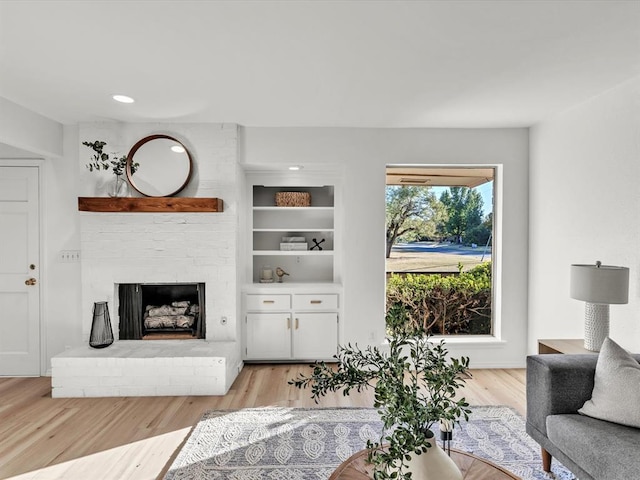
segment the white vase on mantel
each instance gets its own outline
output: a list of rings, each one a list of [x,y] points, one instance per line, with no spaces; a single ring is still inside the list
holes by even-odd
[[[407,463],[408,466],[407,471],[412,472],[412,480],[463,480],[462,472],[451,458],[438,444],[434,435],[430,441],[431,445],[424,453],[420,454],[411,453],[411,458]]]

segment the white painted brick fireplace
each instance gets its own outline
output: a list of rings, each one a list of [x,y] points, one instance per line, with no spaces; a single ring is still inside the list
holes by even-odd
[[[220,316],[234,316],[236,267],[234,237],[229,235],[229,230],[234,230],[235,224],[218,213],[83,213],[81,215],[81,247],[83,290],[83,311],[90,313],[95,301],[107,301],[114,324],[114,331],[117,339],[117,285],[123,283],[204,283],[206,291],[207,339],[221,339],[216,330]],[[91,314],[83,326],[83,335],[88,340],[91,324]]]
[[[107,301],[116,342],[110,347],[98,350],[82,346],[52,358],[53,396],[182,395],[225,394],[241,367],[238,324],[238,293],[237,268],[239,171],[237,159],[237,127],[226,125],[183,125],[162,125],[162,132],[182,139],[194,158],[195,174],[186,190],[179,195],[220,197],[224,202],[224,213],[80,213],[83,337],[88,346],[94,302]],[[121,283],[204,283],[206,291],[206,340],[150,340],[146,341],[118,340],[117,285]],[[116,137],[119,142],[132,144],[149,134],[158,133],[158,125],[129,125],[125,128],[91,124],[80,129],[81,141]],[[94,182],[85,186],[81,196],[93,196],[95,180],[84,172],[86,151],[81,151],[80,159],[85,178]],[[97,386],[94,379],[105,368],[110,379]],[[180,370],[192,378],[178,381],[175,372]],[[228,318],[225,326],[220,321],[222,316]],[[176,360],[170,369],[171,357]]]

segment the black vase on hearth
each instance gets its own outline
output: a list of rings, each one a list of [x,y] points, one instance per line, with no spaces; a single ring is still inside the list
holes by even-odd
[[[107,347],[113,343],[114,339],[108,308],[107,302],[95,302],[93,309],[93,317],[89,343],[92,348],[103,348]]]

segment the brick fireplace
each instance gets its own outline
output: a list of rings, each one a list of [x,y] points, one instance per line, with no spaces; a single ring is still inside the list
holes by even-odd
[[[198,213],[176,214],[118,213],[81,213],[81,245],[83,293],[83,311],[90,312],[95,301],[107,301],[112,318],[116,319],[120,306],[117,302],[119,284],[149,285],[194,284],[206,285],[207,291],[217,293],[207,295],[204,307],[209,314],[205,321],[212,324],[211,319],[222,316],[230,316],[235,313],[235,295],[228,295],[226,291],[235,289],[235,285],[231,286],[226,279],[235,279],[235,256],[227,258],[233,251],[223,234],[224,226],[214,214]],[[84,315],[83,336],[88,339],[91,325],[91,314]],[[223,335],[217,335],[215,325],[205,329],[207,339],[225,339]],[[119,320],[114,320],[114,329],[118,329]],[[114,331],[115,338],[119,338],[119,331]]]
[[[225,394],[241,367],[241,359],[239,343],[237,261],[238,235],[237,202],[241,172],[237,160],[237,125],[196,124],[166,125],[148,124],[102,125],[89,124],[79,127],[81,140],[104,139],[110,145],[132,145],[138,140],[161,129],[183,139],[194,157],[195,171],[190,184],[180,195],[195,197],[219,197],[224,200],[225,212],[187,213],[110,213],[80,212],[82,299],[82,335],[84,344],[88,345],[94,302],[107,301],[114,330],[115,344],[99,353],[87,346],[64,352],[51,360],[55,396],[88,396],[119,395],[133,391],[140,395]],[[207,314],[202,320],[201,339],[152,341],[119,340],[119,284],[155,285],[200,285],[207,290],[199,308]],[[85,377],[84,372],[106,362],[113,366],[127,364],[108,381],[121,384],[109,390],[92,385],[81,385],[75,378]],[[85,172],[85,147],[80,146],[81,189],[79,196],[98,196],[95,178]],[[173,369],[166,369],[166,359],[174,358],[195,378],[178,380]],[[153,379],[143,382],[147,388],[135,389],[127,388],[140,384],[135,364],[141,365],[137,370],[154,371]],[[137,376],[119,382],[114,378],[122,376]],[[169,373],[162,377],[156,373],[163,368]],[[67,376],[70,380],[67,385],[59,385]]]

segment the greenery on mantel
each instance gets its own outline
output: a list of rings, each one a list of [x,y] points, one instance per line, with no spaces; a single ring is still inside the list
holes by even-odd
[[[367,441],[368,461],[375,466],[374,480],[392,479],[403,480],[412,479],[411,473],[407,471],[407,462],[413,454],[425,453],[435,442],[431,428],[440,422],[448,426],[458,423],[461,417],[467,419],[471,411],[465,398],[455,399],[456,390],[464,384],[464,375],[468,373],[469,357],[449,358],[443,341],[434,344],[422,333],[399,331],[388,337],[388,351],[382,351],[378,346],[368,346],[363,350],[351,344],[339,347],[335,367],[319,361],[311,365],[312,373],[309,377],[302,374],[288,383],[300,388],[311,387],[312,397],[315,401],[328,393],[341,390],[346,397],[353,390],[360,391],[370,388],[374,389],[374,407],[378,409],[384,428],[380,440],[376,442]],[[399,318],[387,319],[388,323],[401,323],[406,314],[402,308],[392,308],[386,315]]]
[[[127,156],[119,156],[115,153],[112,153],[113,157],[112,160],[108,154],[104,152],[104,148],[107,144],[103,141],[95,140],[97,141],[91,142],[84,141],[82,144],[92,149],[94,153],[90,162],[86,166],[90,171],[109,170],[110,167],[115,175],[120,176],[124,174],[126,168]],[[133,175],[139,166],[138,162],[133,162],[131,166],[131,172]]]

